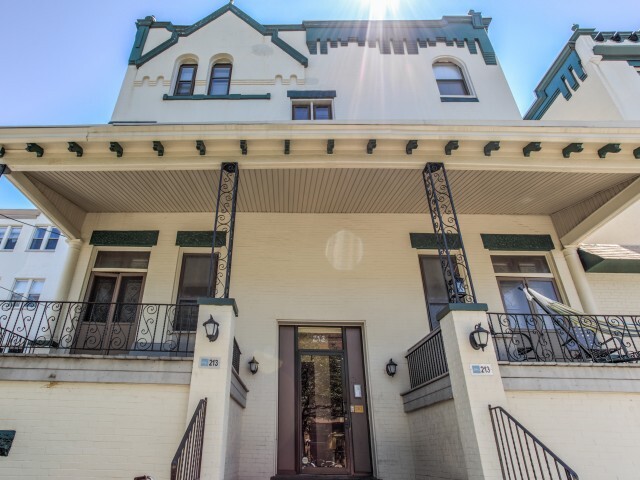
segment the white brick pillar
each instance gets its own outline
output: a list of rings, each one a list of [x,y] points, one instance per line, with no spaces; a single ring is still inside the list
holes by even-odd
[[[507,401],[500,373],[496,354],[491,337],[485,351],[473,349],[469,340],[469,336],[479,322],[488,331],[486,312],[487,306],[483,304],[450,304],[440,322],[447,360],[459,431],[469,480],[502,480],[501,468],[493,431],[488,405],[507,407]],[[471,365],[477,364],[490,365],[493,372],[491,376],[480,376],[472,375]]]
[[[228,424],[233,346],[237,308],[233,299],[214,299],[204,298],[199,300],[199,314],[194,351],[194,360],[190,386],[189,399],[186,423],[187,426],[200,400],[204,398],[208,398],[205,423],[201,480],[224,480]],[[203,323],[212,316],[219,324],[219,335],[216,341],[212,342],[207,338]],[[209,360],[219,360],[219,367],[210,369]]]
[[[52,301],[67,301],[74,273],[76,269],[79,255],[84,242],[80,239],[70,239],[66,240],[68,246],[67,256],[59,280],[55,295]]]
[[[599,312],[589,283],[578,253],[578,246],[566,246],[563,252],[581,303],[583,310],[587,313],[594,314]]]

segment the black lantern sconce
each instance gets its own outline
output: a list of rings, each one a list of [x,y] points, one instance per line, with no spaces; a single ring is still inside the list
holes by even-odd
[[[450,297],[452,300],[456,298],[460,299],[464,299],[466,295],[466,290],[465,283],[463,278],[456,274],[453,279],[448,281],[448,289],[450,293]]]
[[[391,377],[395,376],[397,372],[397,364],[392,360],[394,359],[390,359],[388,363],[386,365],[386,373]]]
[[[210,317],[207,321],[203,323],[205,330],[206,335],[210,342],[214,342],[218,339],[219,331],[220,324],[210,315]]]
[[[248,363],[250,372],[254,375],[258,372],[259,366],[259,362],[255,359],[255,355]]]
[[[475,327],[475,328],[470,334],[469,338],[471,346],[476,350],[482,349],[482,352],[487,347],[488,343],[489,335],[489,331],[483,328],[479,322]]]

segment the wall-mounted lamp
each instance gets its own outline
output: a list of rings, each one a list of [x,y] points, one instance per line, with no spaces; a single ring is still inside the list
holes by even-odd
[[[258,371],[259,367],[259,362],[255,359],[255,355],[248,363],[250,371],[254,376]]]
[[[397,373],[397,364],[392,360],[394,359],[390,359],[388,363],[386,365],[386,374],[392,377]]]
[[[484,329],[479,322],[475,327],[475,328],[470,334],[469,338],[471,346],[476,350],[482,349],[482,352],[487,347],[488,343],[489,336],[489,332],[485,329]]]
[[[210,342],[214,342],[217,340],[219,333],[219,328],[220,324],[210,315],[209,319],[203,323],[205,330],[206,335]]]

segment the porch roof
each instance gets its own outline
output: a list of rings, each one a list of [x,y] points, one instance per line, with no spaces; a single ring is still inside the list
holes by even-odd
[[[451,122],[427,125],[375,124],[366,125],[322,123],[313,124],[111,125],[84,127],[0,128],[0,145],[5,147],[4,161],[10,168],[9,178],[72,238],[77,236],[87,212],[212,212],[221,162],[238,161],[241,172],[238,208],[242,212],[321,213],[427,213],[421,170],[427,162],[444,162],[448,171],[458,214],[533,214],[550,215],[595,197],[594,205],[580,209],[582,218],[640,177],[640,164],[633,153],[640,147],[640,128],[614,124],[595,126],[521,122],[487,122],[473,125]],[[581,143],[584,151],[565,157],[562,150],[570,143]],[[598,155],[604,144],[620,144],[622,152]],[[25,143],[36,143],[45,151],[41,157],[25,151]],[[124,149],[121,158],[109,150],[110,142],[116,142]],[[533,142],[541,142],[542,150],[525,153],[523,148]],[[457,140],[459,148],[445,152],[446,144]],[[485,148],[492,142],[500,142],[499,150]],[[195,148],[198,140],[204,143],[206,150]],[[153,150],[153,142],[160,142],[162,148]],[[71,152],[69,142],[77,144]],[[333,153],[328,150],[332,139]]]

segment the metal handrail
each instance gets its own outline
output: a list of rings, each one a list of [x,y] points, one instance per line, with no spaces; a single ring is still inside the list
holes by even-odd
[[[579,475],[532,433],[502,407],[493,407],[489,405],[490,414],[503,477],[504,480],[536,479],[545,480],[579,480]]]
[[[171,463],[171,480],[199,480],[201,471],[203,445],[207,402],[207,398],[203,398],[199,403],[189,424],[173,459]]]

